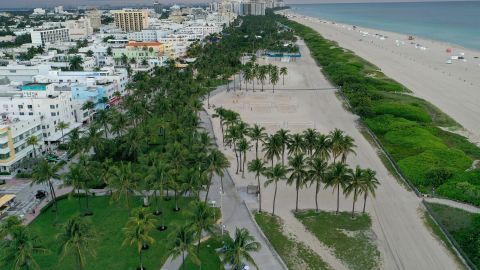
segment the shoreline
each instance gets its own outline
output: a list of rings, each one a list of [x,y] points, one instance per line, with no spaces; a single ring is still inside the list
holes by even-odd
[[[294,14],[299,17],[303,17],[308,18],[315,20],[319,20],[330,23],[334,23],[338,25],[343,25],[352,27],[353,26],[374,32],[381,32],[388,33],[392,35],[400,35],[407,36],[411,35],[416,37],[417,39],[433,43],[434,44],[439,44],[443,45],[447,47],[455,48],[459,50],[472,52],[477,54],[480,58],[480,48],[472,48],[466,47],[457,43],[432,38],[419,35],[415,35],[411,33],[407,33],[402,31],[395,31],[360,25],[355,25],[347,22],[339,21],[332,19],[306,15],[296,12],[298,9],[290,8],[283,11],[289,12],[293,15]],[[315,4],[302,4],[305,5],[317,5]]]
[[[476,143],[480,143],[480,119],[475,116],[480,114],[480,52],[467,49],[463,50],[459,46],[415,37],[415,40],[408,40],[408,36],[391,32],[360,27],[354,27],[350,25],[297,14],[291,10],[287,10],[278,12],[291,19],[312,28],[325,38],[337,42],[339,46],[349,50],[378,67],[381,72],[400,83],[410,90],[414,96],[424,99],[431,103],[453,119],[464,128],[454,131]],[[463,56],[464,60],[451,60],[452,64],[445,63],[452,55]],[[447,53],[446,48],[452,48],[452,53]]]

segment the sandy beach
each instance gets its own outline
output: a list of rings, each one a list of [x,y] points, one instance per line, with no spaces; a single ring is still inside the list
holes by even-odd
[[[258,59],[260,64],[272,63],[280,67],[287,66],[289,73],[283,86],[280,80],[276,93],[272,93],[271,85],[265,85],[265,92],[259,92],[260,86],[255,86],[256,92],[251,91],[251,83],[248,91],[222,92],[210,98],[210,103],[217,107],[221,106],[238,112],[244,121],[250,124],[258,123],[266,127],[268,132],[272,133],[281,128],[285,128],[293,132],[300,132],[307,128],[314,128],[323,133],[327,133],[336,128],[342,129],[355,139],[357,155],[349,158],[348,163],[352,166],[359,165],[364,168],[371,168],[376,171],[381,185],[378,190],[376,199],[369,199],[367,203],[367,211],[371,215],[375,241],[381,254],[381,269],[460,269],[454,258],[424,224],[420,199],[400,185],[384,166],[377,154],[377,150],[365,139],[358,129],[356,123],[358,117],[346,111],[336,96],[335,91],[323,75],[311,56],[305,44],[300,39],[298,43],[303,57],[295,62],[286,63],[269,61],[266,59]],[[323,259],[335,269],[348,269],[345,265],[340,261],[293,216],[292,211],[295,207],[295,188],[281,183],[278,188],[276,212],[284,221],[286,234],[292,234],[322,256]],[[259,207],[256,198],[244,193],[247,185],[256,185],[254,174],[246,173],[245,178],[235,174],[235,166],[231,167],[230,172],[238,189],[252,208]],[[320,191],[319,203],[321,210],[332,211],[336,206],[336,198],[330,189]],[[314,209],[314,187],[304,189],[300,192],[299,209]],[[273,195],[273,185],[262,190],[262,204],[265,211],[271,211]],[[221,131],[218,118],[213,118],[213,123],[217,141],[221,145]],[[351,211],[351,199],[342,198],[340,203],[341,211]],[[234,165],[236,155],[228,148],[219,147]],[[252,160],[255,154],[253,149],[247,155],[248,161]],[[213,108],[208,111],[211,116]]]
[[[415,37],[411,41],[407,35],[360,27],[354,28],[350,25],[313,18],[295,14],[294,11],[289,10],[285,13],[292,19],[316,30],[325,38],[336,41],[342,47],[348,49],[377,66],[388,76],[396,80],[412,91],[414,95],[427,100],[438,107],[464,127],[465,131],[461,133],[475,142],[480,143],[480,52],[463,48],[459,46],[438,41],[434,41]],[[461,56],[465,59],[453,60],[451,64],[445,63],[453,56]],[[447,48],[451,48],[451,52],[447,52]]]

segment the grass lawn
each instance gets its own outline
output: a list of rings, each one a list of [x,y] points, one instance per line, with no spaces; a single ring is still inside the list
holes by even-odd
[[[96,247],[96,257],[87,257],[87,265],[84,269],[111,269],[122,270],[135,269],[139,266],[138,259],[138,254],[135,246],[122,246],[124,236],[122,229],[125,225],[129,216],[130,210],[125,208],[124,204],[110,204],[110,197],[94,197],[90,199],[90,208],[95,215],[86,218],[90,220],[99,235]],[[66,258],[60,261],[58,253],[59,245],[56,240],[55,236],[59,233],[59,228],[53,225],[54,215],[51,207],[30,224],[29,227],[35,235],[39,236],[40,240],[44,246],[51,250],[50,254],[37,256],[37,260],[42,270],[53,269],[74,269],[74,263],[72,258]],[[159,269],[164,263],[168,249],[167,242],[167,237],[173,230],[174,224],[182,224],[185,220],[187,205],[191,200],[183,198],[179,200],[179,204],[182,210],[179,212],[173,212],[174,203],[173,199],[169,201],[162,202],[165,218],[165,222],[168,227],[167,231],[161,232],[157,230],[152,231],[151,236],[155,238],[156,242],[150,249],[144,252],[144,266],[148,269]],[[72,198],[59,201],[59,212],[60,210],[59,222],[63,223],[70,217],[74,215],[78,212],[78,207],[77,200]],[[136,198],[132,200],[132,204],[135,208],[141,205],[141,198]],[[159,216],[159,224],[161,216]]]
[[[323,270],[332,269],[329,265],[322,260],[320,256],[302,243],[296,241],[293,237],[285,235],[283,232],[283,227],[281,219],[266,213],[256,213],[255,216],[256,221],[266,236],[277,252],[282,258],[288,268],[293,270],[300,269],[318,269]]]
[[[347,212],[342,212],[337,215],[334,213],[321,211],[317,213],[313,210],[295,213],[295,215],[305,226],[311,232],[323,243],[328,247],[332,249],[335,255],[341,260],[351,269],[357,270],[375,269],[379,269],[380,265],[380,254],[372,238],[373,233],[371,229],[371,220],[369,216],[365,214],[358,214],[355,219],[351,219],[351,213]]]
[[[216,249],[223,247],[222,238],[220,237],[213,237],[201,243],[200,253],[199,258],[201,262],[201,269],[216,270],[225,270],[219,258],[219,254]],[[196,270],[200,269],[200,266],[193,263],[189,256],[188,256],[181,270]]]
[[[480,267],[480,253],[478,252],[480,240],[480,214],[475,214],[459,209],[439,204],[431,203],[427,203],[436,219],[448,231],[471,261],[478,267]]]

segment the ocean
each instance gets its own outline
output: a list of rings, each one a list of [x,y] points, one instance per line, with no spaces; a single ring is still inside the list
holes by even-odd
[[[348,24],[418,36],[429,39],[447,42],[480,51],[480,1],[463,1],[459,2],[420,2],[398,3],[362,3],[348,4],[344,3],[334,4],[296,4],[290,5],[295,12],[303,15],[336,21]]]

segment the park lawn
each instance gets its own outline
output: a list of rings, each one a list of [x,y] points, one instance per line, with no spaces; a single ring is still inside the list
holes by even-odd
[[[87,261],[86,270],[107,269],[115,269],[122,270],[135,269],[139,266],[138,255],[134,246],[122,246],[124,236],[122,229],[126,224],[131,209],[127,209],[124,204],[110,203],[110,197],[100,197],[92,197],[90,200],[90,209],[95,215],[85,218],[91,221],[98,235],[98,240],[95,246],[96,257],[87,256]],[[74,261],[70,257],[59,261],[59,245],[56,240],[56,236],[59,232],[59,228],[53,225],[54,218],[54,214],[51,207],[43,213],[28,226],[36,236],[39,236],[40,242],[52,252],[47,255],[38,255],[36,258],[42,270],[47,270],[74,269]],[[159,269],[164,263],[167,258],[168,247],[167,244],[167,237],[172,231],[172,229],[175,225],[184,223],[186,219],[185,217],[190,199],[180,198],[179,203],[182,210],[177,213],[172,210],[174,207],[174,200],[166,201],[161,201],[165,217],[165,223],[169,229],[163,232],[156,230],[152,231],[151,235],[157,242],[144,252],[144,266],[148,269]],[[78,206],[77,199],[64,199],[59,201],[59,222],[63,223],[69,218],[78,213]],[[135,207],[141,206],[141,198],[135,198],[131,200],[131,205]],[[159,224],[161,216],[159,216]]]
[[[480,242],[480,214],[476,214],[444,205],[432,203],[427,203],[435,218],[450,234],[458,244],[462,250],[475,265],[480,268],[480,255],[478,245]]]
[[[328,247],[332,249],[333,253],[351,269],[355,270],[380,269],[380,254],[375,244],[372,236],[373,232],[371,229],[371,218],[366,214],[357,214],[353,220],[350,212],[342,212],[338,214],[323,211],[317,212],[313,210],[308,210],[295,213],[296,218],[300,220],[310,232],[314,235],[323,243]]]
[[[214,236],[205,241],[201,243],[200,252],[199,258],[201,262],[201,267],[197,264],[195,264],[188,255],[183,266],[180,270],[196,270],[200,269],[217,270],[223,270],[225,269],[220,259],[219,254],[216,250],[224,246],[224,244],[221,237],[216,237]]]
[[[327,270],[332,269],[327,263],[323,261],[321,257],[302,243],[295,240],[292,236],[288,236],[284,234],[282,221],[279,217],[273,216],[267,213],[256,213],[254,218],[271,244],[288,267],[288,268],[293,270],[300,269],[312,269]]]

